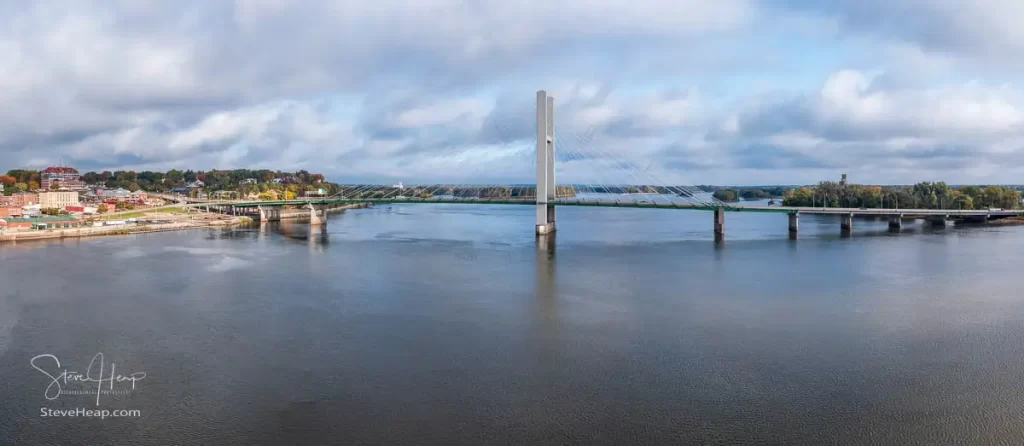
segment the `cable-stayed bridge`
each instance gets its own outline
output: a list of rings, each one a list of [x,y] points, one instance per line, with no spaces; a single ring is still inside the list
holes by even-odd
[[[968,210],[829,208],[733,205],[716,199],[712,194],[696,187],[673,184],[650,169],[650,164],[643,168],[620,154],[589,143],[590,134],[566,140],[559,138],[555,133],[554,100],[543,91],[538,91],[536,100],[536,149],[518,151],[518,155],[526,155],[535,168],[536,181],[531,184],[488,184],[354,185],[343,185],[338,195],[292,200],[205,202],[193,204],[225,212],[258,216],[263,221],[276,220],[283,206],[297,206],[309,209],[311,225],[327,224],[327,209],[338,206],[393,203],[442,204],[490,204],[534,206],[536,210],[535,232],[539,235],[553,233],[557,228],[556,208],[563,206],[588,206],[695,210],[710,211],[714,213],[713,228],[717,240],[725,237],[725,212],[770,212],[787,214],[790,233],[795,236],[798,231],[799,214],[832,214],[840,216],[840,227],[843,232],[849,232],[853,225],[853,218],[859,216],[888,218],[890,228],[900,228],[905,219],[926,219],[937,225],[945,225],[948,220],[977,221],[1020,215],[1023,211],[1007,210]],[[598,160],[622,177],[630,178],[629,184],[618,181],[560,184],[556,182],[556,165],[557,161]],[[445,166],[457,169],[467,161],[465,151],[441,158]]]

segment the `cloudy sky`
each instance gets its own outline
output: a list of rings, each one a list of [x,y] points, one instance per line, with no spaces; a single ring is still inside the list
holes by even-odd
[[[960,183],[1024,183],[1024,2],[1008,0],[593,0],[589,1],[381,0],[367,1],[217,0],[0,0],[0,170],[65,163],[84,170],[258,168],[322,172],[335,182],[388,181],[462,183],[529,182],[532,171],[536,89],[544,89],[556,98],[560,182],[719,184],[797,184],[837,178],[842,172],[861,183],[910,183],[929,179]]]

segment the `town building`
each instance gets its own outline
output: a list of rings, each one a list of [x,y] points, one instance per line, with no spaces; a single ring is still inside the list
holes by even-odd
[[[22,216],[26,218],[34,217],[38,217],[42,215],[41,208],[39,204],[35,204],[31,205],[28,205],[21,207],[23,215]]]
[[[0,196],[0,207],[21,207],[36,204],[38,203],[38,195],[33,193],[17,193],[10,196]]]
[[[84,189],[86,186],[79,173],[76,169],[68,167],[49,167],[41,172],[41,187],[44,189],[50,189],[56,184],[59,189],[66,190],[75,190]]]
[[[19,218],[23,216],[23,212],[22,208],[18,207],[0,207],[0,218]]]
[[[117,189],[104,189],[96,191],[97,196],[103,201],[130,201],[131,192],[126,189],[119,188]]]
[[[253,178],[246,178],[241,181],[240,184],[245,185],[255,185],[258,183],[257,179]],[[2,191],[2,188],[0,188],[0,191]]]
[[[10,218],[6,219],[8,229],[32,229],[36,230],[59,229],[65,229],[81,227],[87,225],[87,223],[75,217],[63,217],[45,216],[47,217],[27,218]]]
[[[75,206],[79,205],[79,195],[77,192],[69,191],[53,191],[49,192],[44,192],[39,194],[39,206],[43,209],[63,209],[67,206]]]
[[[130,192],[128,196],[128,200],[137,203],[141,204],[145,204],[148,200],[148,194],[141,190],[136,190],[138,191]]]

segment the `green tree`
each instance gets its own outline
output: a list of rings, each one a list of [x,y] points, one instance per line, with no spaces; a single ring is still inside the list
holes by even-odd
[[[183,172],[176,169],[172,169],[166,173],[166,184],[171,188],[183,186],[185,182],[185,178]]]
[[[81,176],[83,181],[87,184],[97,184],[101,182],[101,178],[99,173],[94,172],[88,172]]]
[[[727,202],[734,202],[738,201],[738,195],[736,191],[729,189],[719,189],[714,192],[713,195],[714,198],[720,201]]]

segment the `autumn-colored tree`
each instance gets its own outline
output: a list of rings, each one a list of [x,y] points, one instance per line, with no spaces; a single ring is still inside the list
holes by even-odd
[[[109,208],[107,204],[105,203],[103,203],[99,205],[97,209],[98,213],[107,213],[109,210]]]
[[[17,178],[16,178],[12,176],[4,175],[0,175],[0,184],[2,184],[6,187],[13,187],[17,182]]]

